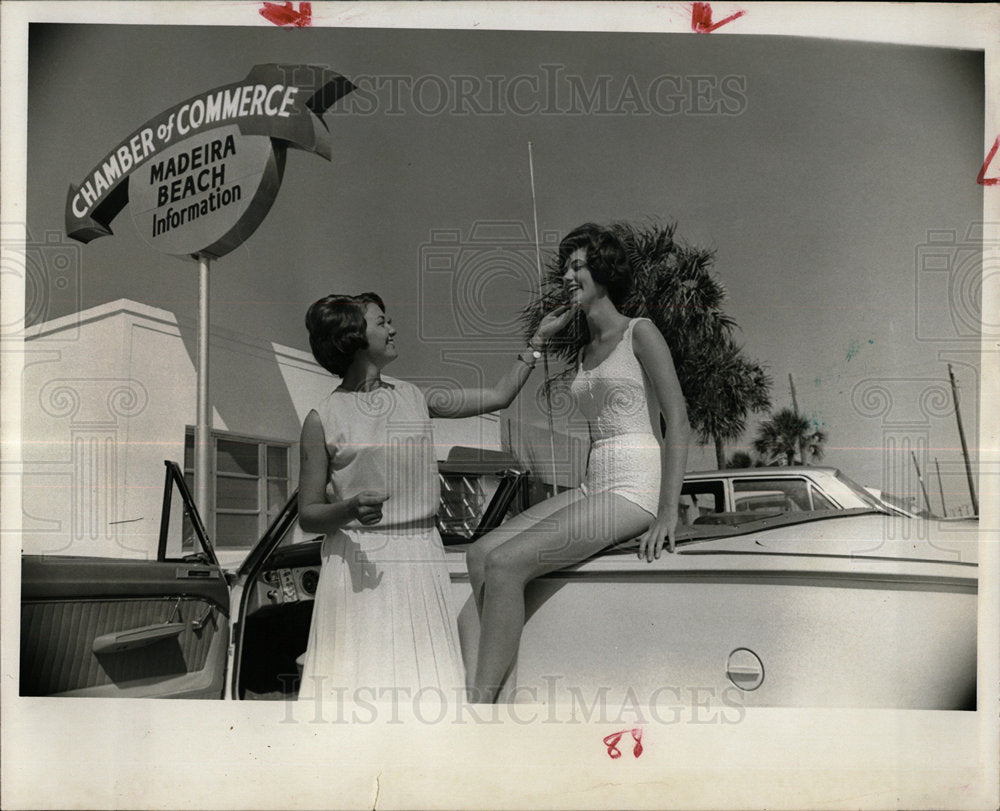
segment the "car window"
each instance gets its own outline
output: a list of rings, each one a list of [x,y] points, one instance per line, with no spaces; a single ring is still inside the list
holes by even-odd
[[[170,487],[169,505],[166,511],[161,514],[160,533],[160,544],[162,548],[162,555],[157,555],[163,560],[178,560],[202,550],[200,542],[196,535],[190,512],[175,483],[171,482]]]
[[[737,512],[745,511],[778,514],[785,512],[806,511],[813,509],[810,499],[809,484],[805,479],[795,478],[749,478],[733,480],[734,506]]]
[[[724,512],[726,508],[724,483],[720,480],[687,481],[683,485],[678,510],[678,520],[680,524],[693,525],[701,518],[712,514]]]
[[[814,485],[810,485],[810,491],[812,496],[813,506],[813,510],[837,509],[837,506],[821,493],[819,489]]]
[[[176,560],[188,560],[198,557],[217,566],[221,563],[194,504],[194,499],[180,468],[175,462],[167,461],[165,465],[165,478],[157,554],[157,561]]]
[[[849,488],[858,498],[864,505],[883,511],[885,511],[885,507],[874,497],[860,485],[842,473],[838,471],[836,475],[837,480]]]

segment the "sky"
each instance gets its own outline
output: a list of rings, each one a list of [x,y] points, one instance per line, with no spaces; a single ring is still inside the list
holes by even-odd
[[[788,377],[793,376],[799,407],[829,437],[825,460],[864,484],[919,495],[904,441],[917,443],[924,469],[939,458],[949,508],[970,502],[947,380],[950,360],[962,393],[962,414],[974,459],[978,424],[980,260],[973,227],[982,220],[983,188],[974,181],[983,161],[984,66],[982,52],[789,37],[530,31],[321,29],[33,24],[29,39],[27,224],[32,241],[63,234],[66,195],[120,140],[165,109],[196,94],[244,78],[253,65],[271,62],[320,64],[353,80],[360,88],[325,114],[333,146],[332,160],[290,149],[280,192],[266,220],[246,243],[211,266],[211,324],[308,351],[303,316],[310,302],[330,292],[378,291],[387,301],[401,354],[390,373],[419,382],[447,378],[464,385],[489,384],[505,371],[522,344],[516,317],[529,299],[536,274],[528,144],[532,143],[537,209],[545,259],[561,235],[584,221],[676,222],[681,240],[716,250],[713,272],[727,289],[726,312],[736,320],[746,353],[769,369],[776,408],[791,404]],[[155,252],[141,240],[126,208],[112,224],[113,234],[79,248],[79,273],[67,289],[26,292],[28,321],[48,319],[121,298],[144,302],[191,321],[197,313],[197,265]],[[542,423],[532,389],[511,412]],[[689,469],[713,468],[714,451],[693,450]],[[451,270],[432,263],[431,257],[453,257]],[[755,419],[740,445],[753,439]]]

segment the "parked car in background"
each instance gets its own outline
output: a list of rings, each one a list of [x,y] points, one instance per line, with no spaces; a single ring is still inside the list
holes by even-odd
[[[684,478],[680,517],[682,522],[694,525],[717,522],[716,515],[722,513],[751,513],[760,517],[784,513],[852,509],[877,509],[896,514],[903,514],[833,467],[793,466],[718,470],[687,473]]]
[[[625,700],[651,706],[711,703],[726,706],[975,709],[979,531],[974,522],[938,523],[888,513],[848,479],[831,468],[789,468],[690,474],[684,482],[685,516],[676,551],[650,564],[637,559],[633,541],[530,583],[520,654],[503,697],[516,702],[573,702],[589,708]],[[297,661],[304,652],[320,568],[320,537],[299,530],[294,497],[237,569],[220,566],[177,465],[168,462],[160,545],[155,561],[26,556],[22,560],[20,690],[22,695],[288,699],[297,695]],[[464,561],[466,545],[518,508],[528,476],[513,459],[470,453],[441,465],[444,495],[438,524],[446,541],[455,609],[467,667],[475,662],[479,628]],[[195,546],[184,548],[183,533],[191,534]]]

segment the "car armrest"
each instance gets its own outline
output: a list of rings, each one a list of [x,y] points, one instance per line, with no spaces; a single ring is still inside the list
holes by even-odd
[[[92,645],[93,654],[105,654],[131,650],[178,637],[188,625],[183,622],[173,622],[171,623],[161,623],[114,632],[99,636],[94,639]]]

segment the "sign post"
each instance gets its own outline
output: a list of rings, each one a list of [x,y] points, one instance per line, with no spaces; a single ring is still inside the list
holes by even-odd
[[[211,475],[211,462],[209,450],[212,446],[211,433],[211,414],[209,390],[209,283],[210,259],[205,256],[198,256],[199,274],[198,329],[197,350],[198,354],[196,391],[197,411],[194,444],[194,470],[195,504],[204,522],[208,521],[211,500],[209,484]]]
[[[244,79],[197,95],[159,114],[122,141],[76,185],[70,184],[66,206],[66,234],[84,244],[112,233],[110,224],[127,204],[141,238],[158,251],[198,262],[199,282],[194,489],[196,504],[207,526],[211,526],[211,403],[209,395],[209,288],[210,262],[231,252],[249,238],[267,215],[281,185],[288,146],[331,158],[330,134],[321,116],[333,104],[356,87],[343,76],[316,65],[256,65]]]

